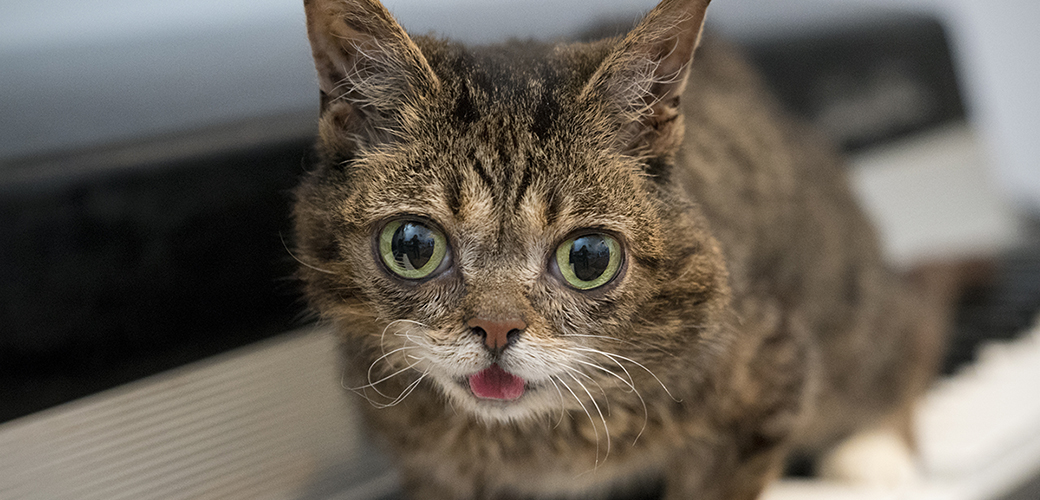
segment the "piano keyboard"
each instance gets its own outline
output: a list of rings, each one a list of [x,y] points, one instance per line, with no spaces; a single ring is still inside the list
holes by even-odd
[[[975,363],[963,367],[955,376],[941,380],[928,394],[918,411],[916,425],[920,445],[922,476],[914,483],[892,490],[862,489],[846,485],[807,480],[787,480],[774,486],[762,500],[856,500],[861,499],[984,500],[1000,499],[1040,473],[1040,323],[1016,340],[989,344],[982,348]]]
[[[369,500],[398,498],[396,478],[383,458],[357,437],[354,415],[337,381],[336,349],[332,335],[322,330],[307,330],[291,334],[27,417],[0,426],[0,498],[7,500],[148,500],[204,499]],[[1040,326],[1017,340],[985,346],[977,362],[934,387],[918,414],[924,474],[920,481],[898,490],[861,489],[848,485],[798,479],[782,480],[768,491],[763,500],[872,500],[905,499],[944,500],[996,500],[1040,471]]]

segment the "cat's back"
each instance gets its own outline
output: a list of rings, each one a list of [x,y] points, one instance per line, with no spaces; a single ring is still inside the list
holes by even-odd
[[[673,177],[703,214],[726,256],[736,313],[744,323],[774,322],[779,329],[807,337],[816,362],[809,370],[817,381],[817,415],[811,435],[803,436],[802,445],[813,449],[842,434],[849,427],[864,424],[879,416],[879,409],[892,408],[921,390],[921,385],[907,381],[926,380],[937,356],[941,335],[929,299],[910,289],[886,266],[875,230],[851,190],[847,166],[835,148],[813,129],[787,113],[770,94],[758,75],[736,49],[708,38],[698,50],[683,101],[685,140],[677,155]],[[914,333],[927,328],[931,333]]]
[[[685,123],[685,139],[677,155],[673,177],[707,218],[713,235],[721,242],[737,296],[750,287],[785,296],[787,303],[797,303],[816,290],[851,278],[844,275],[858,268],[882,266],[874,230],[860,210],[849,187],[845,166],[831,145],[803,123],[791,117],[770,94],[759,76],[736,49],[708,36],[696,54],[682,104]]]

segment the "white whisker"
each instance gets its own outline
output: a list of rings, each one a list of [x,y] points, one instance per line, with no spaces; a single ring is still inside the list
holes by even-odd
[[[604,339],[621,342],[627,343],[631,344],[631,342],[626,340],[604,335],[580,334],[569,333],[564,335],[566,337],[574,337],[593,338]]]
[[[588,374],[582,371],[568,366],[564,366],[563,369],[570,371],[579,375],[587,379],[592,383],[596,385],[599,389],[604,398],[606,404],[607,414],[610,415],[609,406],[609,398],[608,394],[604,388],[594,378]]]
[[[414,381],[410,383],[396,396],[392,396],[380,390],[379,385],[412,370],[427,358],[408,351],[417,351],[421,340],[404,330],[395,331],[392,335],[406,339],[404,345],[388,351],[386,345],[386,333],[392,327],[401,323],[417,325],[426,329],[426,325],[416,321],[404,319],[398,319],[388,323],[379,334],[380,356],[371,362],[366,373],[368,383],[357,387],[349,387],[345,385],[345,380],[341,378],[341,385],[346,389],[358,394],[375,407],[380,408],[396,405],[411,393],[418,386],[420,381],[428,375],[429,371],[425,371]],[[393,372],[382,376],[379,380],[374,380],[377,367],[383,361]],[[403,358],[408,364],[402,368],[398,368],[398,364],[388,359],[398,353],[403,353]],[[390,403],[378,402],[368,396],[367,389],[370,389]]]
[[[674,396],[660,379],[660,378],[644,365],[630,358],[616,354],[589,348],[575,347],[573,349],[586,352],[590,352],[598,354],[614,359],[619,359],[631,363],[640,368],[641,368],[654,378],[670,398],[678,403],[682,402]]]
[[[635,382],[630,372],[619,362],[617,360],[606,355],[607,353],[597,349],[591,349],[596,353],[604,356],[620,368],[628,377],[627,382],[623,380],[632,390],[637,392],[634,386]],[[608,370],[597,364],[595,366],[615,376],[621,377],[615,373]],[[589,358],[584,355],[580,356],[585,359]],[[590,349],[589,347],[584,349]]]
[[[286,251],[295,261],[304,266],[308,268],[322,273],[334,275],[338,273],[318,267],[305,262],[294,254],[289,248],[283,236],[280,232],[279,235],[283,247]]]
[[[380,392],[376,385],[386,381],[409,370],[418,365],[422,358],[420,360],[407,366],[378,380],[372,382],[372,367],[370,366],[368,379],[370,383],[354,388],[347,387],[347,389],[353,391],[367,388],[371,388],[381,395],[381,396],[388,397]],[[391,352],[392,353],[403,350],[410,348],[401,348]]]
[[[560,398],[560,417],[556,424],[553,428],[558,428],[562,423],[566,413],[565,403],[564,398],[557,383],[553,379],[552,377],[549,377],[549,381],[553,384],[557,391]]]
[[[376,407],[381,409],[391,407],[397,405],[409,396],[429,373],[428,371],[424,371],[421,375],[402,390],[401,394],[391,401],[391,402],[383,404],[376,404]]]
[[[608,340],[634,346],[637,346],[642,348],[649,347],[653,350],[670,357],[676,357],[676,353],[670,352],[659,346],[653,345],[638,344],[629,340],[603,335],[581,334],[568,333],[563,336],[568,337],[575,337],[592,338]],[[695,326],[694,328],[704,328]]]
[[[604,456],[604,461],[608,457],[611,450],[610,435],[608,425],[601,409],[589,390],[581,381],[574,377],[573,373],[578,371],[570,367],[571,377],[584,391],[589,397],[591,402],[596,410],[604,426],[604,430],[606,439],[606,452]],[[597,443],[596,466],[598,466],[600,462],[599,457],[599,452],[598,431],[597,434]],[[595,424],[593,421],[593,426],[595,429]]]
[[[398,319],[388,323],[381,332],[380,337],[380,348],[385,354],[385,335],[388,329],[392,326],[399,323],[408,323],[416,325],[423,328],[429,328],[421,322],[405,319]],[[408,340],[415,341],[410,334],[404,332],[403,336]],[[394,336],[399,336],[400,330]]]
[[[639,438],[646,428],[649,418],[648,409],[644,399],[636,388],[629,373],[629,381],[619,375],[597,364],[586,361],[580,359],[576,359],[577,362],[601,371],[616,378],[630,388],[631,392],[635,394],[640,401],[644,412],[644,421],[640,430],[633,441],[633,446],[637,443]],[[628,373],[622,365],[613,360],[623,370]]]
[[[598,429],[595,424],[595,421],[591,415],[587,408],[570,386],[561,378],[557,377],[560,382],[574,398],[584,411],[589,419],[593,429],[596,440],[596,456],[594,470],[598,469],[599,461],[599,438]]]

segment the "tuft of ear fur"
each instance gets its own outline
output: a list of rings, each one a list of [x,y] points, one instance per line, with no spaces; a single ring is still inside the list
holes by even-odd
[[[421,51],[386,9],[376,0],[304,0],[308,34],[317,71],[321,93],[321,119],[319,125],[319,135],[323,146],[344,153],[361,146],[373,146],[390,141],[416,121],[415,114],[419,103],[427,99],[440,88],[440,83]]]
[[[636,156],[668,159],[682,143],[683,127],[679,104],[680,97],[685,87],[694,52],[700,40],[706,11],[710,0],[664,0],[656,7],[626,36],[620,40],[604,60],[584,87],[581,96],[585,103],[605,103],[609,113],[618,120],[618,134],[615,140],[622,152]]]

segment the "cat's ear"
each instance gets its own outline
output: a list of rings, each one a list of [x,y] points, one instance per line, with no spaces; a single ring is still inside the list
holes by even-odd
[[[658,157],[672,155],[682,141],[683,128],[679,100],[685,87],[694,52],[699,42],[709,0],[664,0],[655,8],[626,36],[617,43],[583,89],[581,98],[607,106],[608,112],[617,122],[617,144],[624,152],[635,155]]]
[[[360,145],[374,145],[389,141],[415,124],[417,106],[438,90],[440,83],[421,51],[386,9],[376,0],[304,0],[308,33],[319,80],[321,95],[321,117],[318,134],[326,147],[351,149]]]

